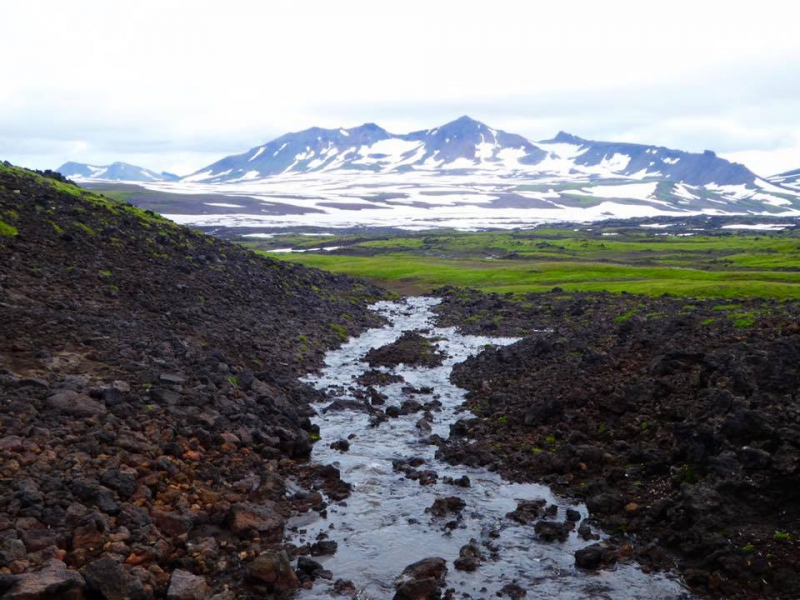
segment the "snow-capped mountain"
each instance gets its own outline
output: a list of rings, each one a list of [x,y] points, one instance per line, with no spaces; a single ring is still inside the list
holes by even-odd
[[[56,170],[66,177],[77,180],[119,181],[136,182],[177,181],[179,176],[165,172],[158,173],[141,167],[121,162],[115,162],[110,165],[98,166],[69,161],[63,164]]]
[[[288,173],[307,173],[340,170],[357,170],[381,172],[400,172],[412,170],[432,170],[436,169],[461,170],[512,168],[516,165],[535,165],[546,157],[545,152],[523,137],[493,129],[466,116],[440,127],[399,135],[392,134],[372,123],[349,129],[331,129],[313,128],[297,133],[286,134],[264,145],[253,148],[242,154],[227,157],[185,178],[184,181],[199,181],[213,183],[255,179]]]
[[[241,154],[227,157],[187,177],[185,181],[212,183],[243,181],[284,174],[315,173],[342,170],[365,170],[377,172],[440,171],[450,173],[473,174],[477,171],[488,171],[512,177],[549,176],[602,178],[621,177],[636,179],[656,178],[696,185],[752,185],[758,177],[745,167],[718,157],[712,152],[696,153],[638,144],[590,141],[562,132],[552,139],[535,143],[521,136],[494,129],[465,116],[439,127],[400,135],[391,134],[373,123],[350,129],[331,129],[313,128],[297,133],[290,133]]]
[[[153,208],[182,223],[214,227],[359,227],[454,228],[525,227],[540,221],[581,221],[607,218],[696,215],[754,215],[800,217],[800,187],[793,172],[767,181],[742,165],[720,158],[711,151],[694,153],[657,146],[588,140],[562,132],[550,140],[536,141],[487,126],[466,116],[439,127],[397,135],[371,123],[347,129],[313,128],[283,136],[238,155],[229,156],[177,181],[158,180],[165,176],[143,170],[116,175],[110,167],[84,167],[77,175],[86,179],[110,179],[113,175],[170,196],[160,196]]]
[[[769,177],[768,180],[772,183],[785,187],[800,190],[800,169],[796,169],[787,172]]]
[[[638,144],[595,141],[586,140],[564,132],[560,132],[556,137],[539,143],[540,147],[551,150],[551,156],[569,159],[577,171],[603,167],[615,174],[640,179],[647,177],[661,178],[693,185],[704,185],[708,184],[727,185],[753,184],[758,177],[743,165],[720,158],[710,150],[700,153],[693,153],[656,146]]]

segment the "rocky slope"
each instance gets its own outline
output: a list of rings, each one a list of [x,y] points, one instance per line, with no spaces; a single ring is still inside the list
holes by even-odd
[[[800,487],[800,406],[797,395],[800,382],[800,310],[795,302],[742,301],[724,304],[669,298],[649,299],[625,295],[548,293],[514,301],[507,297],[444,289],[440,323],[459,326],[473,333],[527,335],[517,344],[485,352],[455,368],[452,381],[470,390],[468,405],[480,418],[460,421],[451,430],[452,437],[440,447],[440,455],[453,462],[486,465],[517,481],[544,481],[564,492],[584,499],[593,517],[613,536],[608,548],[596,547],[592,556],[575,556],[579,564],[591,567],[633,555],[647,570],[676,567],[699,593],[734,598],[795,598],[800,594],[798,491]]]
[[[328,489],[338,498],[348,493],[334,468],[321,469],[305,463],[315,437],[308,402],[318,396],[296,377],[320,364],[323,352],[377,321],[365,305],[383,293],[348,278],[267,259],[134,208],[79,189],[55,174],[39,175],[0,164],[0,595],[4,598],[239,598],[291,590],[299,583],[281,550],[285,520],[293,511],[326,508],[318,489]],[[286,495],[288,475],[306,488]]]

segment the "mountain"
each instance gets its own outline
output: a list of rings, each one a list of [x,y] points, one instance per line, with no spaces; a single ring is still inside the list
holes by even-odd
[[[182,179],[188,182],[220,183],[252,180],[284,174],[316,173],[347,170],[358,170],[380,172],[436,171],[467,175],[486,171],[512,177],[549,176],[602,178],[621,177],[635,179],[656,178],[696,185],[753,185],[758,177],[743,166],[718,157],[712,152],[692,153],[655,146],[587,140],[562,132],[550,140],[533,142],[521,136],[492,128],[466,115],[441,127],[399,135],[392,134],[372,123],[349,129],[331,129],[313,128],[297,133],[290,133],[241,154],[224,158]]]
[[[708,150],[702,153],[693,153],[656,146],[638,144],[595,141],[586,140],[564,132],[560,132],[555,138],[540,142],[540,146],[551,149],[553,156],[570,158],[576,169],[599,167],[607,167],[615,174],[640,179],[647,177],[657,177],[693,185],[704,185],[708,184],[727,185],[753,184],[758,177],[744,166],[720,158],[712,151]]]
[[[324,129],[316,127],[296,133],[290,133],[241,154],[227,157],[182,179],[186,181],[213,183],[242,181],[289,173],[307,173],[352,170],[381,172],[426,171],[442,170],[467,172],[478,169],[493,170],[506,169],[537,164],[546,158],[548,154],[521,136],[494,129],[465,116],[437,128],[418,131],[403,135],[395,135],[374,124],[366,124],[350,129]]]
[[[286,135],[237,155],[228,156],[164,188],[175,186],[185,202],[166,213],[179,222],[205,227],[328,227],[474,228],[525,227],[542,221],[574,221],[667,215],[761,215],[800,216],[800,189],[783,180],[762,178],[744,166],[719,157],[713,151],[691,152],[654,145],[589,140],[561,131],[553,138],[535,142],[464,116],[437,128],[396,135],[372,123],[349,129],[314,128]],[[189,192],[229,195],[231,201],[198,204],[196,209],[185,210]]]
[[[137,166],[122,162],[115,162],[110,165],[98,166],[69,161],[63,164],[56,170],[66,177],[77,180],[121,181],[134,182],[177,181],[179,176],[166,172],[159,173]]]
[[[800,169],[796,169],[780,174],[769,177],[768,180],[772,183],[786,187],[800,190]]]
[[[152,598],[155,587],[160,597],[189,597],[166,592],[173,571],[173,585],[182,575],[204,591],[190,597],[209,597],[219,591],[237,597],[260,596],[241,579],[256,557],[284,541],[284,515],[309,510],[311,497],[344,497],[349,489],[335,469],[297,461],[308,456],[319,428],[308,419],[316,411],[309,405],[323,396],[297,377],[321,365],[325,351],[380,321],[367,306],[385,294],[381,289],[346,277],[259,256],[236,245],[179,226],[159,216],[70,185],[61,177],[45,177],[0,162],[0,412],[2,416],[0,520],[13,547],[14,574],[4,574],[0,588],[2,598]],[[237,568],[208,571],[176,560],[173,549],[209,535],[224,536],[228,549],[212,544],[201,551],[210,564],[222,564],[236,551]],[[119,558],[146,556],[149,572]],[[186,567],[208,575],[208,582],[185,571]],[[252,543],[256,530],[264,532],[258,547]],[[285,480],[301,486],[285,494]]]

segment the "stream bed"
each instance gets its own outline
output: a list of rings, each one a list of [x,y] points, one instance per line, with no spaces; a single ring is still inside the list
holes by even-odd
[[[382,410],[412,397],[423,404],[435,398],[442,403],[441,412],[433,412],[432,432],[420,430],[416,425],[423,413],[401,416],[371,427],[369,414],[352,410],[323,412],[325,404],[317,405],[321,439],[315,446],[311,459],[321,464],[331,464],[340,469],[342,479],[353,485],[350,498],[328,506],[326,518],[312,512],[293,519],[290,525],[297,528],[295,544],[313,543],[321,533],[338,543],[338,550],[331,556],[314,557],[338,579],[352,580],[361,599],[393,598],[395,580],[407,565],[427,557],[442,557],[448,562],[447,588],[455,588],[457,597],[496,598],[506,585],[514,583],[527,592],[526,599],[550,598],[667,599],[691,597],[678,580],[659,574],[645,574],[634,564],[620,564],[609,570],[584,572],[575,568],[574,551],[595,542],[582,540],[573,529],[566,541],[543,542],[534,531],[533,524],[522,525],[505,516],[516,508],[519,500],[543,499],[559,507],[553,521],[563,521],[566,509],[578,510],[582,520],[588,516],[585,506],[553,494],[545,485],[511,483],[487,469],[449,465],[434,458],[436,447],[425,442],[432,433],[448,438],[450,425],[470,414],[458,411],[466,392],[449,382],[452,366],[481,351],[487,344],[500,345],[514,343],[514,339],[460,335],[454,328],[434,328],[432,308],[439,302],[434,298],[409,298],[399,302],[380,302],[373,307],[390,322],[384,327],[370,330],[326,355],[326,367],[318,374],[306,379],[318,389],[330,391],[330,399],[352,399],[347,389],[358,386],[354,379],[371,368],[361,360],[368,351],[395,341],[404,331],[429,330],[446,356],[442,366],[430,368],[400,366],[381,370],[401,375],[405,381],[378,388],[388,399]],[[415,457],[425,460],[420,469],[432,469],[439,475],[435,484],[422,485],[393,468],[392,460]],[[427,512],[437,498],[459,496],[466,504],[453,530],[446,526],[455,516],[437,517]],[[453,565],[461,547],[476,539],[485,557],[475,572],[457,571]],[[312,589],[301,591],[299,598],[332,598],[331,583],[319,578]],[[409,396],[403,386],[434,388],[432,394]],[[347,453],[330,448],[330,443],[352,436]],[[472,485],[466,489],[443,481],[467,475]]]

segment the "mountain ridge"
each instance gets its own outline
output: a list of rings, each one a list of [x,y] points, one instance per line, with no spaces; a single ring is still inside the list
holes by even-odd
[[[159,173],[139,166],[119,161],[106,165],[94,165],[72,161],[67,161],[55,170],[66,177],[81,180],[112,181],[136,181],[140,182],[163,181],[178,181],[180,176],[164,171]]]
[[[496,129],[465,115],[441,126],[402,134],[393,134],[371,122],[352,128],[329,129],[317,127],[283,135],[240,154],[225,157],[185,177],[181,181],[212,183],[244,181],[276,176],[346,170],[391,172],[444,170],[466,174],[477,169],[500,172],[508,176],[522,176],[566,171],[566,174],[614,176],[638,178],[655,177],[696,185],[751,185],[761,178],[745,166],[720,157],[710,150],[696,153],[654,145],[590,140],[562,131],[551,139],[535,142],[517,134]]]

